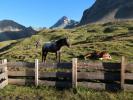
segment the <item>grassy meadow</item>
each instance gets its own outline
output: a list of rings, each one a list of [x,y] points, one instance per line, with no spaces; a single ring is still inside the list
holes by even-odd
[[[66,89],[62,90],[52,87],[47,87],[41,86],[37,87],[33,86],[19,86],[9,85],[4,88],[5,89],[0,90],[0,100],[132,100],[133,94],[133,92],[129,92],[119,91],[115,92],[105,91],[98,91],[84,88],[80,87],[79,87],[76,89]]]
[[[69,37],[71,45],[72,45],[71,48],[63,47],[62,50],[62,57],[61,57],[63,62],[70,61],[71,61],[72,58],[76,57],[82,60],[84,60],[82,56],[82,55],[86,55],[84,54],[95,51],[108,51],[111,55],[113,59],[111,61],[115,62],[116,61],[120,61],[122,55],[127,57],[129,61],[132,61],[133,57],[133,22],[127,22],[129,21],[126,22],[111,22],[103,24],[93,24],[66,30],[64,29],[52,30],[48,29],[41,31],[29,38],[19,40],[13,43],[8,44],[8,47],[5,46],[5,48],[1,50],[0,51],[0,57],[1,59],[6,58],[8,58],[9,61],[15,60],[16,61],[22,61],[33,62],[36,58],[40,60],[41,62],[41,48],[43,44],[47,42],[56,40],[63,37]],[[55,55],[49,52],[47,60],[48,62],[55,61]],[[36,49],[35,46],[35,41],[36,41],[39,40],[41,44],[41,46]],[[0,43],[1,46],[3,44],[1,43]]]
[[[0,59],[4,59],[5,58],[9,60],[7,61],[20,61],[33,62],[35,58],[36,59],[40,59],[38,60],[41,61],[41,48],[43,44],[47,42],[56,40],[63,37],[69,37],[71,45],[72,45],[71,48],[63,47],[62,50],[62,54],[61,58],[62,62],[69,62],[73,59],[72,58],[76,57],[80,60],[84,60],[82,56],[86,54],[87,53],[95,51],[95,50],[100,51],[107,51],[111,54],[112,58],[111,62],[118,62],[121,60],[121,56],[125,56],[128,60],[129,62],[133,62],[133,22],[131,21],[127,21],[123,22],[111,22],[103,24],[92,24],[79,27],[72,29],[60,29],[54,30],[46,29],[41,31],[29,38],[12,41],[8,41],[2,42],[0,44],[1,49],[0,50]],[[133,92],[129,92],[119,91],[115,92],[105,91],[98,91],[79,87],[76,89],[67,89],[61,90],[54,87],[47,87],[41,86],[37,87],[33,86],[19,86],[9,85],[2,89],[0,91],[0,100],[63,100],[99,100],[133,100]],[[55,62],[55,55],[51,53],[49,53],[47,58],[47,62]],[[35,41],[38,41],[39,40],[41,45],[37,48],[35,46]]]

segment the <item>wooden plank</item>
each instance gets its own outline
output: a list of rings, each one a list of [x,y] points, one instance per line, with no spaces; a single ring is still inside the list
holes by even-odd
[[[8,86],[8,80],[6,80],[1,83],[0,84],[0,89],[4,88],[7,84]]]
[[[39,67],[50,68],[68,68],[68,69],[72,68],[72,63],[39,63]],[[36,63],[28,62],[8,62],[7,66],[8,64],[8,67],[17,67],[15,68],[20,67],[34,68],[35,64]]]
[[[8,62],[7,65],[8,67],[12,67],[17,68],[21,67],[26,68],[24,67],[29,68],[34,68],[35,67],[35,63],[29,62]]]
[[[125,84],[124,86],[124,90],[127,91],[133,91],[133,84]]]
[[[34,82],[34,80],[28,79],[13,79],[9,78],[8,80],[9,84],[16,85],[20,85],[33,84]]]
[[[12,76],[23,77],[34,77],[35,76],[35,72],[30,70],[26,71],[10,71],[8,72],[8,76]]]
[[[125,64],[126,66],[125,62],[125,58],[126,57],[122,56],[121,63],[121,89],[124,89],[125,77]]]
[[[73,58],[72,61],[72,84],[73,88],[76,88],[77,86],[77,58]]]
[[[111,63],[97,62],[90,62],[88,63],[80,62],[78,63],[78,67],[79,69],[86,68],[84,69],[89,68],[91,70],[95,69],[96,70],[120,70],[121,63],[120,65],[120,63]]]
[[[126,64],[126,71],[127,71],[130,70],[128,71],[132,70],[133,72],[133,63],[128,63],[130,64]]]
[[[0,75],[0,79],[4,79],[2,78],[6,79],[6,73],[1,73]]]
[[[39,78],[43,78],[42,77],[44,78],[53,77],[71,77],[72,73],[70,72],[39,72]],[[11,76],[22,77],[34,77],[35,76],[35,72],[33,71],[9,71],[8,74],[9,78],[10,76],[13,77]]]
[[[89,88],[97,90],[119,90],[120,89],[120,85],[118,84],[109,84],[101,83],[87,82],[78,82],[78,86],[85,87],[85,88]]]
[[[72,77],[72,73],[70,72],[39,72],[39,78],[45,78],[54,77],[52,78],[61,77],[70,77],[71,78]]]
[[[8,65],[5,63],[1,64],[0,65],[0,69],[5,67],[6,66]]]
[[[35,59],[35,85],[38,86],[38,75],[39,77],[38,68],[38,59]]]
[[[39,85],[52,86],[65,88],[69,87],[73,87],[72,86],[71,82],[65,81],[49,81],[39,80]]]
[[[125,80],[133,80],[133,73],[125,73]]]
[[[2,64],[2,60],[0,60],[0,64]]]
[[[84,79],[97,80],[105,80],[118,81],[120,80],[120,73],[111,73],[97,72],[78,72],[77,75],[78,79]]]
[[[39,67],[48,68],[62,68],[65,69],[63,68],[71,69],[72,67],[72,63],[39,63]]]

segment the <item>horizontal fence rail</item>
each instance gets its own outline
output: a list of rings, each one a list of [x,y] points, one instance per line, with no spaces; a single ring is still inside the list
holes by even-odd
[[[25,85],[34,84],[34,80],[32,79],[20,79],[10,78],[8,79],[9,83],[9,84],[16,85]]]
[[[114,74],[110,73],[98,72],[78,72],[77,76],[79,80],[80,79],[84,79],[95,80],[107,80],[120,81],[120,74],[118,73],[112,73]]]
[[[39,67],[52,68],[62,68],[65,69],[63,68],[71,69],[72,67],[72,63],[39,63]]]
[[[102,70],[120,70],[121,66],[121,63],[110,63],[96,62],[85,63],[83,62],[79,62],[78,65],[79,70],[81,68],[85,69],[88,68],[91,70],[91,69]]]

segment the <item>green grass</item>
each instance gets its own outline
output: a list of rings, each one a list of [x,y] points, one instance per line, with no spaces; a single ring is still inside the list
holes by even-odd
[[[0,42],[0,48],[2,48],[6,46],[11,44],[12,43],[16,42],[16,40],[12,40],[8,41]]]
[[[81,87],[76,88],[78,89],[66,89],[62,90],[52,87],[47,87],[41,86],[37,87],[33,86],[19,86],[9,85],[2,89],[0,91],[0,99],[5,100],[63,100],[61,99],[66,100],[132,100],[133,94],[133,92],[129,92],[119,91],[115,92],[105,91],[99,91],[88,89]]]

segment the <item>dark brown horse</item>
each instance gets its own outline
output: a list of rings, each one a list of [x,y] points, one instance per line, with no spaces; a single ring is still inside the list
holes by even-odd
[[[70,44],[68,38],[63,38],[61,39],[60,39],[54,42],[45,43],[42,48],[42,62],[45,62],[46,60],[46,59],[48,52],[51,52],[56,54],[56,61],[59,57],[59,61],[60,63],[61,50],[60,52],[61,47],[65,46],[70,47]]]

